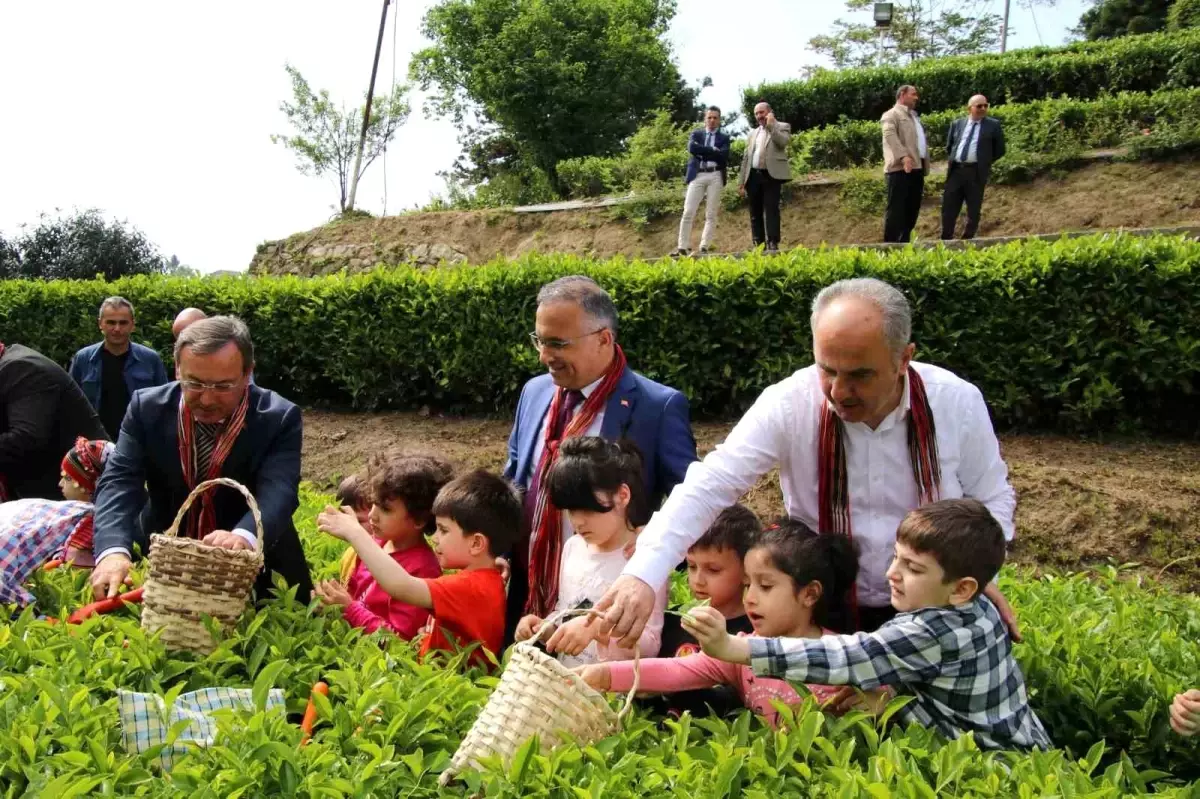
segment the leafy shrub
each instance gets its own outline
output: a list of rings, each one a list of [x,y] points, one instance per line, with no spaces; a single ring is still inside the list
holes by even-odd
[[[731,718],[654,721],[635,711],[621,732],[587,747],[565,746],[545,757],[527,745],[507,769],[492,762],[450,788],[438,789],[437,778],[497,683],[495,676],[416,662],[414,646],[383,633],[364,637],[334,614],[306,609],[287,596],[245,614],[236,629],[207,657],[167,652],[139,629],[136,608],[91,620],[78,627],[40,622],[29,611],[0,623],[0,780],[5,796],[310,797],[473,795],[495,797],[630,797],[933,796],[1117,797],[1150,795],[1194,799],[1199,788],[1200,743],[1164,736],[1166,696],[1194,683],[1200,661],[1200,602],[1117,581],[1117,575],[1042,577],[1006,570],[1001,582],[1019,614],[1027,642],[1015,648],[1031,689],[1031,701],[1064,749],[1032,754],[980,753],[969,738],[947,743],[923,728],[886,728],[857,714],[838,718],[821,714],[811,703],[783,710],[781,729],[771,730],[746,710]],[[287,698],[287,711],[238,713],[219,719],[215,744],[178,756],[169,778],[161,773],[153,755],[129,756],[121,745],[115,691],[125,689],[171,695],[208,686],[247,687],[263,698],[270,687],[280,687]],[[305,489],[295,519],[317,579],[335,574],[342,544],[314,529],[314,516],[329,498]],[[60,618],[86,600],[86,575],[70,569],[35,576],[41,611]],[[311,744],[302,747],[296,722],[317,679],[330,684],[329,698],[317,700],[318,718]]]
[[[1091,100],[1054,99],[997,106],[991,115],[1003,123],[1008,150],[1043,154],[1052,152],[1131,145],[1141,138],[1145,129],[1172,128],[1200,123],[1200,88],[1159,91],[1152,94],[1130,92]],[[883,159],[881,130],[878,121],[848,121],[809,131],[793,137],[793,147],[802,149],[812,169],[839,169],[881,164]],[[945,159],[949,126],[965,112],[958,109],[922,115],[932,159]]]
[[[1177,31],[1194,27],[1200,27],[1200,0],[1175,0],[1172,4],[1167,17],[1168,30]]]
[[[1051,54],[1028,55],[1019,50],[1002,56],[965,56],[922,61],[907,65],[823,72],[806,81],[792,81],[763,85],[745,90],[743,108],[749,118],[755,102],[768,101],[779,118],[790,123],[796,132],[839,122],[844,118],[876,121],[895,101],[895,90],[902,84],[915,84],[921,92],[921,109],[927,113],[963,108],[969,97],[980,92],[997,104],[1024,103],[1059,96],[1086,99],[1117,91],[1149,92],[1164,88],[1182,88],[1200,84],[1200,31],[1190,29],[1183,32],[1130,36]]]
[[[1200,428],[1194,409],[1200,374],[1200,243],[1171,238],[1101,235],[1054,242],[1022,242],[980,250],[795,250],[778,256],[631,263],[620,257],[600,262],[570,255],[537,255],[475,267],[425,271],[401,268],[351,276],[234,279],[132,278],[114,282],[0,282],[0,340],[32,345],[61,363],[94,337],[94,310],[105,296],[119,292],[138,306],[142,335],[167,358],[171,354],[170,321],[186,305],[241,315],[254,332],[258,353],[257,380],[302,403],[346,406],[510,410],[524,381],[543,370],[528,342],[538,286],[561,275],[585,272],[609,289],[621,313],[622,341],[635,368],[686,393],[698,414],[738,414],[768,385],[811,362],[807,303],[822,286],[842,277],[873,274],[905,290],[914,305],[914,336],[924,360],[944,365],[979,385],[1000,425],[1064,430],[1145,428],[1182,435]]]

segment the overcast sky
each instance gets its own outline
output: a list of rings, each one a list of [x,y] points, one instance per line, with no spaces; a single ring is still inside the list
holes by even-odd
[[[315,87],[328,89],[335,98],[361,102],[369,76],[381,4],[375,0],[214,0],[187,3],[175,0],[0,0],[0,233],[12,237],[22,223],[36,223],[39,213],[93,207],[138,226],[167,254],[204,271],[246,268],[257,244],[321,225],[336,211],[337,188],[329,179],[304,177],[295,170],[293,156],[268,136],[288,130],[278,104],[291,94],[284,62],[297,66]],[[811,36],[827,31],[844,6],[834,0],[755,0],[761,35],[738,36],[746,26],[741,5],[724,0],[679,0],[671,37],[683,76],[693,81],[709,74],[715,83],[700,98],[728,109],[739,106],[741,89],[760,82],[795,77],[803,66],[821,61],[803,46]],[[357,205],[378,214],[387,213],[413,208],[445,190],[437,171],[447,169],[457,154],[456,131],[447,121],[425,118],[419,93],[412,93],[413,114],[391,144],[385,168],[379,160],[363,178]],[[384,91],[406,74],[409,55],[423,45],[419,21],[435,0],[396,0],[390,10],[377,85]],[[1086,0],[1061,0],[1055,10],[1013,11],[1013,47],[1061,43],[1088,4]]]

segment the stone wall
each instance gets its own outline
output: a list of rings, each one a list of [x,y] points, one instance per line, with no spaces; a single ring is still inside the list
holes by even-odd
[[[345,269],[351,272],[365,271],[381,263],[392,265],[406,263],[427,268],[445,264],[461,264],[467,261],[466,254],[445,243],[394,243],[385,245],[377,242],[365,243],[338,243],[318,242],[316,236],[304,236],[260,245],[249,267],[250,273],[261,274],[316,276],[332,274]]]

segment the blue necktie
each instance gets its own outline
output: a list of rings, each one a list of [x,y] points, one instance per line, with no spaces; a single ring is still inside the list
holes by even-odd
[[[976,130],[978,123],[972,121],[960,149],[957,160],[961,163],[965,163],[970,151],[970,146]]]

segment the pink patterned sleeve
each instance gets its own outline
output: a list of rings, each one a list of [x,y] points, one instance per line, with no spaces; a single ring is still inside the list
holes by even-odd
[[[739,685],[738,666],[712,658],[705,654],[699,653],[681,658],[653,658],[641,660],[639,691],[658,693],[667,693],[712,687],[716,685]],[[634,664],[632,660],[609,662],[610,678],[610,690],[616,692],[628,691],[633,686]]]

